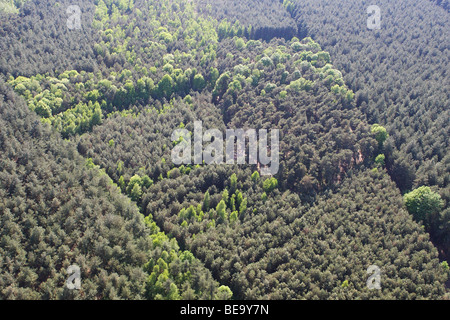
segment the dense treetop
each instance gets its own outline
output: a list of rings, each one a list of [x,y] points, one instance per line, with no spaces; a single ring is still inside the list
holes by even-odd
[[[447,75],[448,11],[425,0],[416,5],[405,2],[414,13],[409,21],[400,4],[381,3],[387,11],[382,31],[365,30],[365,6],[349,0],[347,12],[336,1],[275,1],[99,0],[80,3],[82,30],[69,30],[66,26],[68,1],[33,1],[18,4],[18,13],[3,14],[0,24],[0,150],[0,217],[3,227],[0,233],[0,297],[7,299],[221,299],[233,297],[239,299],[436,299],[446,297],[447,265],[439,260],[447,258],[450,238],[448,199],[448,100]],[[171,132],[179,127],[194,132],[194,121],[202,121],[204,128],[280,129],[280,170],[271,177],[261,176],[261,165],[173,165]],[[83,290],[73,292],[64,287],[68,265],[78,264],[82,271]],[[370,265],[381,267],[382,290],[369,290],[366,285]],[[393,13],[413,31],[403,32]],[[425,41],[424,34],[433,26],[433,37]]]

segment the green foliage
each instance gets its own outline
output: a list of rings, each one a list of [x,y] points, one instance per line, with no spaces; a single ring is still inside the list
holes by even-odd
[[[261,199],[264,203],[266,201],[268,197],[267,196],[266,192],[263,192],[262,196],[261,194]]]
[[[252,80],[252,84],[253,86],[257,86],[262,75],[260,70],[256,69],[255,68],[252,72],[252,77],[251,75]]]
[[[436,256],[448,249],[448,209],[432,195],[427,202],[440,210],[422,210],[433,240],[445,245],[434,249],[427,233],[407,215],[400,214],[402,201],[387,171],[403,190],[422,184],[432,185],[446,199],[445,135],[429,134],[446,131],[442,103],[446,96],[440,72],[429,78],[420,68],[441,65],[443,53],[430,37],[428,49],[413,41],[414,50],[406,53],[401,39],[396,42],[397,54],[411,58],[420,51],[420,62],[403,72],[393,54],[366,51],[368,47],[389,45],[388,32],[375,34],[383,40],[367,46],[367,33],[351,34],[363,45],[352,51],[341,40],[347,41],[352,22],[336,28],[333,18],[320,28],[308,17],[336,4],[326,0],[327,6],[317,6],[317,2],[259,1],[256,11],[254,1],[207,1],[201,9],[196,2],[182,0],[148,2],[136,9],[132,0],[96,0],[92,33],[70,32],[71,48],[54,48],[42,39],[61,38],[59,28],[52,28],[57,9],[46,5],[39,12],[47,23],[27,34],[24,24],[33,24],[33,14],[14,20],[5,17],[5,43],[0,60],[0,71],[14,91],[6,91],[1,80],[0,155],[2,167],[0,190],[0,239],[1,299],[27,298],[150,299],[434,299],[444,296],[447,265],[441,265]],[[202,120],[207,128],[281,128],[280,171],[275,178],[261,178],[254,165],[173,167],[170,161],[171,133],[176,127],[192,130],[192,120]],[[54,279],[66,279],[64,268],[73,262],[75,256],[83,271],[83,292],[67,292]],[[389,270],[383,276],[383,290],[367,290],[360,276],[366,274],[367,257]],[[331,56],[309,37],[299,40],[311,31],[335,52],[336,65],[344,66],[348,88],[340,71],[330,64]],[[390,142],[376,130],[372,133],[366,119],[384,124],[395,137]],[[57,129],[67,141],[50,132],[30,110]],[[445,24],[437,14],[431,19],[438,35]],[[367,65],[380,64],[381,69],[361,66],[361,49]],[[412,70],[415,75],[412,89],[407,76]],[[211,275],[211,270],[220,282],[230,285],[220,287]],[[388,75],[396,81],[376,81]],[[368,171],[374,157],[378,167]],[[84,13],[91,4],[79,3]],[[421,90],[420,83],[427,80],[427,90]],[[179,251],[178,240],[187,251]],[[379,170],[385,161],[387,170]]]
[[[226,211],[226,205],[224,200],[221,200],[217,206],[216,209],[216,211],[222,222],[227,220],[228,216],[227,212]]]
[[[230,199],[229,204],[229,208],[232,210],[230,211],[235,211],[236,209],[236,194],[233,194],[231,198]]]
[[[130,192],[130,196],[133,201],[138,202],[139,202],[142,196],[142,189],[140,185],[136,183],[137,184],[134,184]]]
[[[116,170],[118,175],[122,175],[124,171],[124,165],[123,161],[120,161],[120,159],[117,163],[117,168]]]
[[[432,191],[430,187],[426,186],[422,186],[404,195],[404,201],[409,213],[412,214],[416,221],[423,221],[428,224],[438,215],[444,204],[442,199],[440,195]]]
[[[162,77],[158,84],[157,94],[159,97],[163,97],[170,98],[174,90],[174,82],[171,76],[167,74]]]
[[[124,191],[125,193],[125,181],[123,176],[120,176],[118,183],[118,185],[123,193]]]
[[[97,101],[93,104],[90,100],[87,105],[83,103],[80,103],[73,108],[49,118],[48,121],[62,133],[63,137],[68,137],[71,135],[84,133],[92,129],[93,127],[102,123],[102,119],[103,117],[100,105]]]
[[[226,286],[223,285],[218,288],[218,291],[216,295],[216,299],[219,300],[229,300],[232,298],[233,294],[230,288],[227,286]]]
[[[353,101],[353,100],[355,96],[355,95],[352,90],[347,90],[346,93],[345,98],[347,102],[349,102]]]
[[[372,125],[371,131],[375,138],[378,142],[380,147],[382,147],[384,143],[389,136],[389,135],[387,132],[386,128],[378,124],[373,124],[375,125]]]
[[[260,175],[258,171],[256,171],[252,174],[251,178],[253,182],[258,182],[260,179]]]
[[[217,81],[216,82],[213,92],[213,97],[219,97],[223,95],[226,91],[228,89],[228,85],[230,80],[230,75],[228,72],[224,72],[226,73],[221,74]]]
[[[319,53],[318,51],[317,57],[318,55],[318,60],[322,60],[327,63],[330,63],[331,60],[330,55],[328,52],[320,51]]]
[[[227,205],[229,202],[229,193],[227,189],[225,189],[222,194],[222,199]]]
[[[236,206],[238,209],[243,201],[243,196],[241,191],[237,190],[235,194],[236,196]]]
[[[375,163],[379,166],[384,167],[385,163],[385,155],[383,154],[379,154],[375,159]]]
[[[266,85],[264,89],[266,93],[270,93],[272,91],[277,87],[276,84],[270,83],[266,84]]]
[[[128,183],[127,188],[126,190],[128,194],[131,194],[132,190],[134,189],[135,185],[141,186],[142,184],[142,178],[138,175],[134,175],[130,180]]]
[[[303,79],[305,78],[301,78],[291,82],[286,88],[295,92],[298,93],[304,90],[308,92],[311,88],[313,84],[313,82],[309,80]]]
[[[266,193],[270,193],[271,192],[276,188],[277,188],[278,184],[278,180],[276,178],[272,177],[267,179],[263,182],[263,188]]]
[[[241,50],[245,48],[245,43],[243,39],[242,38],[238,38],[235,42],[236,48],[239,50]]]
[[[299,51],[304,50],[308,47],[307,46],[303,44],[298,41],[294,42],[292,42],[291,47],[294,51],[298,52]]]
[[[245,216],[247,209],[247,198],[244,198],[240,204],[239,207],[239,214],[241,219]]]
[[[170,286],[168,296],[168,300],[180,300],[179,290],[178,289],[175,283],[171,283]]]
[[[237,190],[237,177],[235,173],[233,173],[230,178],[230,192],[233,193]]]
[[[197,74],[194,76],[193,83],[193,90],[197,91],[201,91],[205,88],[206,84],[206,82],[201,74]]]
[[[153,185],[154,182],[153,181],[148,175],[144,175],[142,178],[142,186],[146,188],[148,188]]]
[[[19,9],[29,0],[4,0],[0,2],[0,14],[17,14],[19,13]]]
[[[273,66],[273,62],[271,58],[266,56],[264,57],[259,61],[264,65],[262,66],[268,67]]]
[[[204,196],[203,205],[202,207],[205,212],[209,211],[210,205],[210,196],[209,191],[206,191],[205,195]]]
[[[219,69],[212,67],[210,71],[210,75],[209,82],[213,89],[216,84],[217,80],[218,80],[220,75],[218,70]]]
[[[238,218],[238,213],[237,211],[233,211],[230,215],[229,220],[230,218],[230,223],[233,224]]]
[[[51,108],[42,100],[38,102],[34,109],[37,114],[45,118],[48,118],[52,115]]]

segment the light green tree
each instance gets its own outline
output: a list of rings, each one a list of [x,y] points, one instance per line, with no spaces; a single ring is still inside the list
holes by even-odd
[[[241,50],[245,48],[245,43],[243,39],[242,38],[238,38],[235,42],[236,48],[239,50]]]
[[[230,223],[234,223],[238,218],[238,213],[237,211],[233,211],[230,215]]]
[[[253,182],[258,182],[260,178],[260,175],[258,171],[256,171],[252,174],[251,178]]]
[[[179,290],[178,289],[175,283],[172,282],[170,285],[168,296],[168,300],[180,300]]]
[[[261,195],[261,199],[263,200],[264,203],[266,201],[268,197],[267,196],[266,192],[265,192]]]
[[[240,204],[239,210],[240,218],[242,219],[245,215],[247,208],[247,198],[244,198]]]
[[[142,185],[142,180],[140,176],[138,175],[134,175],[130,180],[127,187],[127,190],[126,190],[128,194],[131,194],[131,192],[136,184],[140,186]]]
[[[241,192],[239,191],[240,190],[236,191],[236,207],[240,207],[241,204],[243,200],[243,196]]]
[[[123,193],[125,190],[125,183],[123,175],[122,177],[121,175],[118,181],[118,185],[122,191]]]
[[[385,141],[389,136],[386,129],[382,126],[378,124],[374,124],[371,129],[371,133],[374,135],[376,140],[378,141],[380,149],[382,147]]]
[[[383,154],[379,154],[375,159],[375,163],[378,165],[383,167],[385,164],[385,155]]]
[[[225,189],[222,194],[222,198],[225,202],[227,205],[229,201],[229,193],[227,189]]]
[[[210,203],[210,195],[209,191],[207,191],[204,196],[203,205],[202,209],[206,212],[209,211]]]
[[[272,177],[273,178],[266,179],[263,183],[263,189],[264,189],[266,193],[268,193],[274,190],[278,185],[278,180],[276,178]]]
[[[439,218],[439,213],[442,208],[444,204],[442,199],[440,195],[434,192],[427,186],[422,186],[404,195],[404,201],[407,208],[408,212],[412,214],[416,221],[423,221],[429,226]]]
[[[146,175],[142,177],[142,186],[145,186],[143,187],[148,188],[153,185],[153,180],[147,175]]]
[[[132,200],[136,202],[139,202],[142,196],[142,190],[140,185],[136,183],[133,187],[130,194]]]
[[[163,76],[163,78],[159,81],[158,86],[158,96],[160,97],[164,97],[169,98],[172,94],[173,92],[174,82],[171,76],[167,74]]]
[[[197,74],[194,76],[193,83],[193,90],[196,91],[201,91],[205,88],[206,84],[206,82],[204,78],[201,74]]]
[[[230,80],[230,74],[227,72],[226,72],[221,75],[220,76],[216,82],[216,84],[212,94],[213,94],[213,97],[221,96],[225,93],[228,88],[228,84]]]
[[[237,187],[237,177],[235,173],[233,173],[230,178],[230,192],[233,193],[236,191]]]
[[[227,286],[226,286],[223,285],[218,288],[215,298],[217,300],[228,300],[232,298],[233,294],[230,288]]]
[[[225,204],[224,200],[221,200],[217,206],[216,209],[216,211],[218,215],[222,221],[222,222],[226,220],[227,220],[226,204]]]

